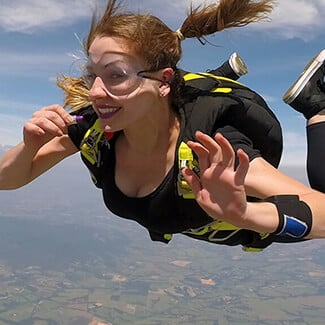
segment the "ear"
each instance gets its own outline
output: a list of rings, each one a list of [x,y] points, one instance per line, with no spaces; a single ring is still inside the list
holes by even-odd
[[[171,68],[164,68],[162,71],[162,75],[161,80],[163,81],[159,87],[161,97],[167,96],[170,92],[170,84],[173,79],[174,75],[174,70]]]

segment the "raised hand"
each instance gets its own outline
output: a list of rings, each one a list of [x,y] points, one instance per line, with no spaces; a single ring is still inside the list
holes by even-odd
[[[239,159],[239,164],[237,168],[234,168],[235,162],[235,154],[229,142],[220,134],[216,134],[214,139],[207,135],[201,132],[196,132],[197,142],[190,141],[186,144],[198,155],[200,170],[199,176],[188,168],[184,168],[182,172],[185,179],[191,187],[198,203],[210,216],[218,220],[226,221],[238,226],[242,226],[244,215],[247,207],[246,192],[245,194],[244,183],[249,165],[249,160],[247,154],[241,149],[236,152]]]
[[[32,147],[39,148],[43,145],[48,142],[55,137],[61,136],[67,132],[67,125],[72,122],[72,118],[68,113],[62,106],[58,105],[52,105],[43,108],[33,114],[30,120],[25,123],[23,132],[25,145]]]

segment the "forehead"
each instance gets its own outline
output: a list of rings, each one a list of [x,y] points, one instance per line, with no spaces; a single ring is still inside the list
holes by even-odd
[[[104,61],[110,60],[113,61],[119,60],[136,62],[141,63],[141,57],[137,56],[134,50],[131,50],[131,47],[125,39],[114,37],[96,37],[90,47],[88,52],[89,54],[89,61],[93,64],[98,64]]]

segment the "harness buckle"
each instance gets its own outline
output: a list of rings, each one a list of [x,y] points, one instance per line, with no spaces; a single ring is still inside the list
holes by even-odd
[[[198,174],[199,172],[199,166],[197,160],[195,160],[192,151],[187,145],[185,142],[181,142],[181,143],[178,150],[178,162],[179,168],[177,190],[178,188],[178,194],[184,198],[188,199],[192,199],[195,198],[191,188],[185,180],[182,174],[182,169],[186,167],[190,168],[192,170],[196,173]]]

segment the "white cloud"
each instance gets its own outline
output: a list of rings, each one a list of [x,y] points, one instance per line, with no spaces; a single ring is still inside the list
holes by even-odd
[[[94,6],[94,1],[90,0],[72,0],[68,1],[62,0],[2,0],[0,16],[0,26],[8,31],[29,32],[41,31],[50,27],[61,28],[65,26],[76,22],[82,19],[89,19],[92,13],[92,9]],[[322,23],[325,12],[325,0],[278,0],[277,5],[271,16],[272,19],[271,23],[267,23],[253,24],[255,30],[263,31],[268,30],[278,37],[283,38],[290,38],[297,37],[308,40],[323,32]],[[156,15],[165,21],[173,28],[178,28],[183,21],[192,2],[194,6],[204,3],[208,4],[215,1],[209,0],[205,1],[199,0],[180,0],[176,1],[168,0],[163,1],[141,0],[123,1],[125,7],[136,11],[145,12],[150,12]],[[106,0],[98,0],[98,4],[105,4]]]
[[[93,5],[93,1],[89,0],[41,0],[43,1],[35,0],[2,0],[0,18],[0,26],[8,31],[29,32],[33,32],[41,28],[47,28],[55,26],[61,26],[73,23],[83,18],[88,18],[90,15],[91,9]]]
[[[278,0],[278,3],[271,16],[271,24],[262,24],[263,28],[268,29],[276,34],[279,38],[295,38],[295,37],[307,40],[311,39],[324,32],[323,25],[323,18],[325,14],[325,0]]]
[[[250,32],[253,27],[254,32],[263,31],[269,31],[278,38],[284,39],[288,39],[296,37],[307,40],[311,39],[324,32],[323,25],[323,18],[325,14],[325,0],[277,0],[275,8],[270,17],[272,21],[253,24],[248,29]],[[182,0],[174,1],[168,0],[168,8],[166,9],[166,0],[162,3],[156,3],[150,0],[138,0],[132,2],[132,7],[135,8],[150,10],[164,20],[172,24],[177,28],[181,25],[191,5],[196,6],[203,4],[215,3],[217,1],[209,0]]]

